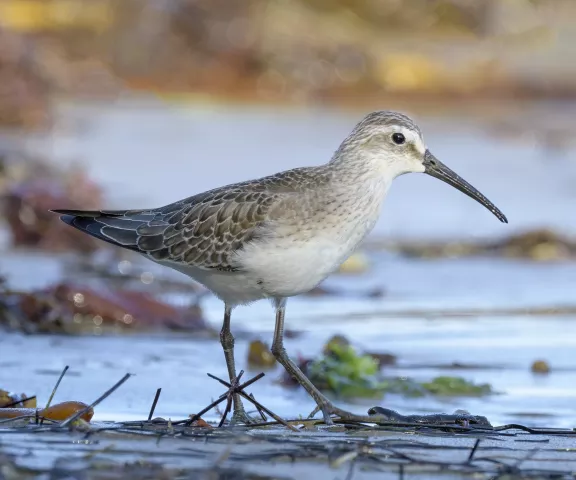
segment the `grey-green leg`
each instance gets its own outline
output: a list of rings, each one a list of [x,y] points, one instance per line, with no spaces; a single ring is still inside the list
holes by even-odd
[[[234,339],[230,327],[231,314],[232,308],[225,304],[225,309],[223,325],[220,334],[220,339],[224,354],[229,376],[230,382],[231,384],[236,377],[236,370],[234,356]],[[246,413],[240,396],[236,393],[233,397],[233,412],[232,423],[250,423],[251,419]]]
[[[278,361],[286,370],[309,394],[313,398],[317,405],[316,411],[321,411],[323,415],[324,421],[328,426],[333,424],[330,414],[334,414],[344,420],[369,421],[374,421],[368,416],[359,416],[341,409],[333,405],[312,383],[292,360],[288,356],[283,344],[284,327],[285,309],[286,299],[278,299],[275,301],[276,307],[276,322],[274,336],[271,350],[273,354]]]

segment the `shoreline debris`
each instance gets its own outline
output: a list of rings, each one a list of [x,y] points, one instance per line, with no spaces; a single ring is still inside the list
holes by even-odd
[[[458,258],[484,255],[518,259],[524,259],[536,261],[555,261],[576,260],[576,240],[552,230],[541,228],[527,231],[496,240],[478,241],[460,241],[456,242],[448,241],[407,241],[385,242],[372,242],[372,248],[382,248],[392,251],[409,258],[422,258],[426,259],[447,258]]]
[[[175,421],[152,417],[161,389],[157,390],[148,420],[138,421],[88,423],[80,419],[123,385],[131,375],[127,374],[90,405],[63,420],[50,420],[44,425],[38,425],[38,414],[0,420],[0,434],[10,433],[10,446],[18,445],[8,457],[0,448],[0,463],[16,475],[25,463],[15,461],[22,441],[27,445],[26,455],[35,448],[29,441],[38,433],[40,442],[78,439],[78,431],[83,441],[74,441],[76,451],[84,450],[80,467],[91,479],[95,469],[100,472],[107,461],[114,461],[114,454],[125,455],[125,441],[131,442],[131,452],[143,459],[150,453],[145,446],[141,451],[133,450],[135,437],[154,442],[159,461],[154,472],[166,472],[177,467],[180,475],[190,467],[198,474],[197,460],[213,458],[216,451],[219,462],[234,462],[236,474],[244,466],[289,459],[312,462],[335,469],[349,463],[348,469],[369,467],[382,473],[417,468],[420,474],[444,472],[450,475],[457,473],[503,475],[531,475],[540,478],[571,478],[562,461],[573,462],[568,446],[575,440],[576,429],[548,428],[535,428],[517,424],[493,426],[487,418],[461,411],[452,414],[406,415],[378,406],[370,408],[364,421],[334,419],[336,426],[325,428],[323,419],[284,419],[277,417],[242,390],[263,377],[262,373],[239,385],[243,371],[230,383],[208,374],[227,387],[227,391],[204,409],[186,419]],[[238,427],[226,423],[226,414],[230,411],[233,393],[239,393],[275,419]],[[203,420],[200,415],[222,402],[227,402],[227,407],[220,420],[220,429]],[[552,462],[540,465],[533,462],[525,466],[521,463],[537,452],[553,452],[555,456]],[[106,450],[106,457],[93,464],[93,454]],[[310,434],[310,430],[320,432],[321,440]],[[500,440],[500,447],[495,449],[493,440]],[[194,468],[184,462],[192,457]],[[454,451],[462,451],[464,455],[453,455]],[[246,448],[249,443],[255,444],[253,449]],[[513,468],[507,459],[515,460]],[[288,443],[290,448],[278,448]],[[68,476],[74,470],[67,467]],[[286,428],[275,433],[279,426]],[[547,461],[540,454],[539,461]],[[219,464],[219,473],[225,469]],[[537,450],[531,446],[538,442]],[[242,449],[234,449],[240,443]]]
[[[106,247],[105,243],[83,237],[80,232],[65,227],[57,216],[48,211],[58,205],[67,205],[71,207],[98,209],[103,206],[103,196],[102,189],[88,177],[84,169],[79,166],[63,169],[51,164],[45,159],[30,158],[19,153],[15,158],[9,157],[0,158],[0,193],[2,197],[1,210],[11,234],[11,243],[13,247],[31,247],[50,252],[77,252],[85,255]]]
[[[531,367],[531,371],[536,374],[546,374],[550,373],[551,369],[551,368],[549,364],[546,360],[539,359],[541,360],[536,360],[532,363]]]
[[[100,335],[108,333],[134,332],[168,330],[215,336],[215,332],[204,319],[200,306],[195,304],[187,308],[179,308],[160,300],[151,294],[134,289],[122,288],[111,289],[104,285],[92,286],[79,283],[63,282],[38,291],[26,292],[11,291],[5,281],[0,287],[0,326],[30,334],[37,333],[56,333],[73,335],[84,334]]]
[[[70,417],[79,414],[76,418],[79,418],[89,423],[94,415],[94,410],[87,405],[81,402],[71,401],[65,401],[49,407],[40,409],[36,408],[6,407],[0,407],[0,419],[16,419],[24,417],[37,418],[41,421],[45,420],[64,421]]]

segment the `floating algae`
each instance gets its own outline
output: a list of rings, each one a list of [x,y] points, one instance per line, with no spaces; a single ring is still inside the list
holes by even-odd
[[[490,384],[475,384],[472,382],[459,377],[449,376],[440,376],[435,378],[431,381],[422,383],[424,389],[433,394],[441,396],[481,396],[493,393]]]
[[[463,378],[455,376],[439,376],[429,381],[419,382],[413,379],[404,377],[385,377],[381,374],[380,363],[370,354],[360,354],[342,337],[334,337],[325,345],[322,355],[318,358],[307,363],[306,368],[312,382],[320,389],[331,392],[342,397],[378,398],[387,393],[393,393],[413,397],[424,396],[430,394],[440,396],[481,396],[493,393],[491,386],[487,384],[476,384]]]
[[[252,369],[262,368],[267,369],[274,367],[276,364],[276,360],[272,353],[266,344],[260,340],[255,340],[250,342],[247,359],[249,367]]]
[[[379,370],[378,362],[369,355],[358,355],[352,346],[337,342],[327,344],[327,352],[318,359],[311,362],[308,367],[308,373],[312,382],[320,389],[329,390],[340,396],[349,397],[380,397],[385,391],[385,386],[377,377]]]

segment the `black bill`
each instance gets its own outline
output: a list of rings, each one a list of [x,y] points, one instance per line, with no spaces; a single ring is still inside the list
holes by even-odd
[[[425,154],[424,161],[425,173],[441,180],[454,187],[483,205],[489,210],[503,223],[508,223],[506,216],[489,200],[475,188],[449,168],[438,160],[428,149]]]

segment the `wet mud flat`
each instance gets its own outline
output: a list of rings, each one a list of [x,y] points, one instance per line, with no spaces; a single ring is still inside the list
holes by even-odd
[[[350,424],[327,427],[314,426],[306,422],[290,422],[301,430],[296,433],[278,425],[256,428],[239,427],[205,428],[157,420],[152,422],[98,422],[89,427],[68,429],[57,425],[0,425],[0,478],[148,479],[235,478],[399,479],[457,478],[492,479],[497,478],[574,479],[576,470],[576,431],[568,429],[532,429],[518,425],[496,427],[382,425]]]

